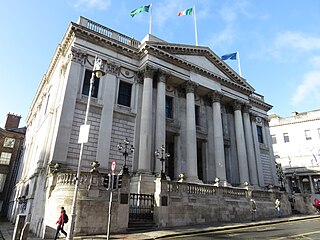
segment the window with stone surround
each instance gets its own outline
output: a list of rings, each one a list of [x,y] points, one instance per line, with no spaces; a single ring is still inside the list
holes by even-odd
[[[290,141],[289,138],[289,137],[288,133],[283,133],[284,142],[286,143]]]
[[[131,107],[131,102],[132,88],[132,84],[124,81],[120,81],[119,85],[118,98],[118,104],[121,105],[129,107]]]
[[[86,68],[84,79],[82,91],[83,96],[84,95],[89,95],[90,81],[92,75],[92,71],[87,69]],[[98,94],[99,86],[99,77],[98,79],[95,75],[94,77],[94,81],[92,89],[92,93],[91,96],[95,98],[97,98]]]
[[[0,174],[0,192],[3,192],[4,187],[6,179],[6,174]]]
[[[306,140],[311,140],[312,139],[311,135],[311,131],[309,130],[305,130],[305,136]]]
[[[257,126],[257,130],[258,142],[262,144],[264,143],[263,134],[263,130],[261,126]]]
[[[276,135],[271,135],[272,140],[272,144],[277,144],[277,142]]]
[[[8,152],[1,152],[0,159],[0,164],[7,165],[11,164],[10,163],[11,157],[12,154]]]
[[[170,118],[171,120],[173,117],[173,97],[167,96],[166,94],[165,105],[166,110],[165,108],[165,110],[166,118]]]

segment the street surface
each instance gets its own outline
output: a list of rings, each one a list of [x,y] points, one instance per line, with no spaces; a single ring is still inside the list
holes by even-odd
[[[181,236],[170,237],[162,239],[201,240],[227,240],[240,240],[263,239],[267,240],[302,239],[320,239],[320,221],[319,217],[314,219],[310,219],[272,224],[257,226],[241,227],[243,228],[217,231],[209,233],[203,233]]]

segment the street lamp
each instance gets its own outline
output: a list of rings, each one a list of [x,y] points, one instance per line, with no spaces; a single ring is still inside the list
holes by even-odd
[[[79,138],[78,143],[81,143],[80,150],[78,164],[77,174],[75,180],[75,184],[74,193],[71,211],[70,225],[67,239],[72,240],[73,238],[73,233],[75,224],[76,210],[77,195],[78,191],[81,167],[82,156],[83,154],[84,144],[88,142],[89,133],[90,127],[91,126],[87,124],[89,112],[93,85],[95,80],[95,77],[100,78],[106,74],[103,70],[104,67],[102,63],[102,59],[101,59],[96,56],[95,58],[92,75],[91,75],[89,91],[87,104],[84,123],[80,128]]]
[[[126,138],[123,142],[124,146],[124,148],[121,143],[117,145],[119,152],[122,153],[125,159],[125,160],[122,170],[122,174],[124,175],[128,175],[129,173],[128,168],[126,164],[127,159],[128,155],[133,153],[134,152],[134,148],[132,144],[130,148],[128,147],[129,143],[128,139]]]
[[[156,150],[155,154],[157,159],[159,159],[161,162],[161,172],[160,177],[161,175],[161,180],[166,180],[166,175],[163,168],[165,167],[163,165],[165,160],[169,157],[170,157],[170,154],[169,153],[165,153],[165,148],[163,144],[161,147],[161,153],[157,150]],[[161,155],[161,156],[160,158],[160,153]]]

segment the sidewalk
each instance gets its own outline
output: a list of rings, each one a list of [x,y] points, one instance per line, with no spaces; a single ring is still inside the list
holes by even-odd
[[[297,221],[303,219],[320,218],[320,215],[315,214],[313,215],[299,215],[301,214],[288,217],[270,219],[261,221],[250,222],[236,223],[220,223],[201,225],[195,225],[191,226],[170,228],[158,230],[159,229],[154,229],[147,231],[134,232],[130,232],[119,234],[112,234],[109,239],[121,239],[126,240],[128,239],[141,240],[160,239],[166,237],[172,237],[185,234],[191,233],[195,233],[216,231],[237,228],[252,226],[263,225],[275,224],[281,222]],[[3,235],[3,239],[0,233],[0,240],[12,240],[14,225],[6,220],[2,218],[0,221],[0,231]],[[74,237],[75,240],[91,240],[106,239],[106,235],[96,235],[94,236],[78,237]],[[41,238],[34,237],[29,234],[28,240],[40,240]]]

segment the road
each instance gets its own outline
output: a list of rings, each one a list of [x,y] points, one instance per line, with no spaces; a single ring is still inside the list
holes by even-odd
[[[320,239],[320,221],[319,217],[314,219],[310,219],[287,222],[257,226],[253,226],[245,227],[238,229],[233,229],[218,231],[207,233],[203,233],[181,236],[177,236],[169,238],[161,238],[166,240],[170,239],[193,240],[233,240],[246,240],[263,239],[267,240],[304,239]]]

